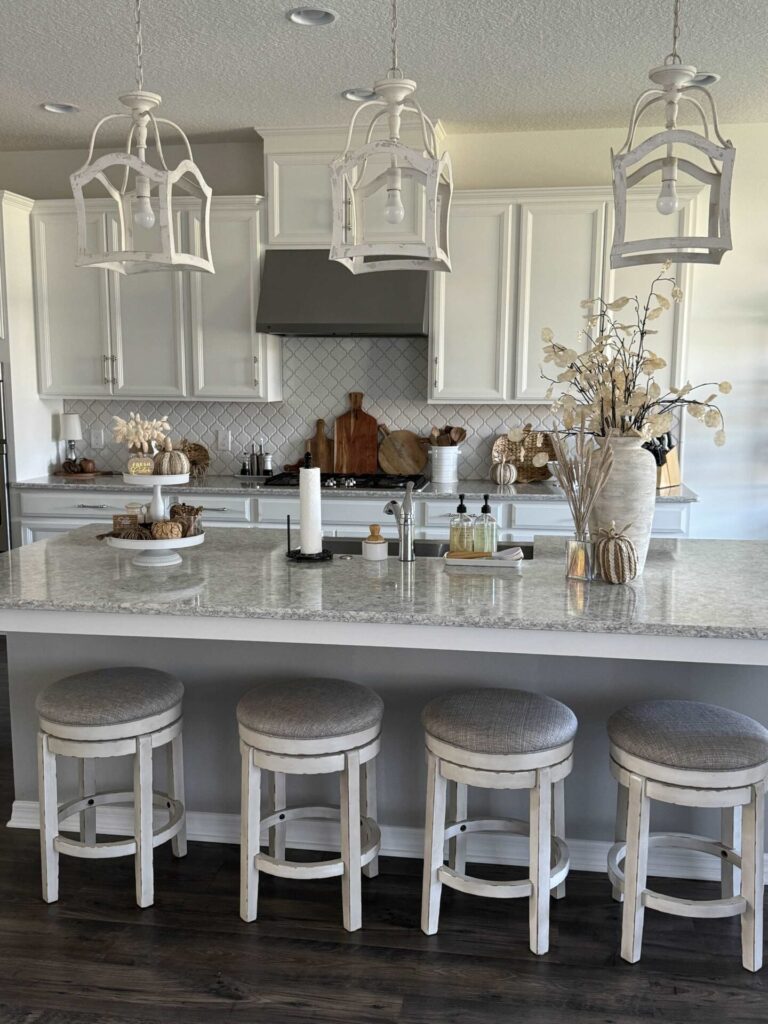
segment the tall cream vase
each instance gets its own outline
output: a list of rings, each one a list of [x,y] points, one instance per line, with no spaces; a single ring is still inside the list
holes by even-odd
[[[629,523],[626,534],[633,542],[637,551],[638,575],[643,571],[647,555],[655,509],[657,472],[656,463],[651,453],[642,447],[644,441],[639,436],[614,434],[597,439],[599,445],[609,444],[613,450],[613,464],[605,485],[596,500],[589,521],[591,539],[596,540],[600,530],[609,530],[613,522],[620,531]]]

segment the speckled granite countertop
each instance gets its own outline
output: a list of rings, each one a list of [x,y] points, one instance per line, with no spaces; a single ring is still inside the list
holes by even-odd
[[[89,526],[54,539],[42,541],[0,556],[0,629],[3,609],[92,613],[95,621],[100,613],[330,622],[624,634],[768,641],[768,543],[757,541],[654,540],[643,578],[628,586],[574,583],[565,579],[563,538],[543,538],[536,542],[536,556],[516,570],[501,570],[493,575],[445,569],[442,559],[424,557],[407,566],[392,558],[382,563],[367,563],[360,556],[319,564],[292,564],[284,557],[284,531],[210,529],[202,546],[185,552],[183,565],[167,569],[137,569],[128,556],[95,540],[101,527]]]
[[[430,482],[416,495],[429,498],[458,499],[458,492],[464,493],[468,500],[481,500],[485,493],[490,493],[497,500],[564,500],[561,488],[552,480],[531,484],[519,484],[501,487],[484,480],[463,480],[457,488],[447,491]],[[207,476],[204,480],[177,487],[166,488],[170,492],[253,495],[258,497],[297,495],[297,488],[266,486],[259,480],[222,476]],[[34,489],[93,492],[124,492],[131,486],[124,483],[121,476],[116,474],[85,481],[77,481],[54,476],[36,478],[11,484],[12,488],[18,490]],[[395,497],[402,493],[401,489],[386,490],[382,489],[371,490],[361,489],[328,489],[323,493],[330,497],[386,497]],[[683,486],[658,492],[657,502],[694,502],[698,500],[696,493]]]

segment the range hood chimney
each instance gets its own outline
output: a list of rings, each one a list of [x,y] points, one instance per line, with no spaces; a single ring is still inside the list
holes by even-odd
[[[262,332],[279,335],[322,336],[425,336],[428,330],[427,298],[430,274],[420,270],[391,271],[354,275],[339,263],[329,260],[327,250],[287,250],[271,249],[265,255],[256,328]]]

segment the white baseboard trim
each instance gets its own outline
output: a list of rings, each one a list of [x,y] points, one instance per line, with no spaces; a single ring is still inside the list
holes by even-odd
[[[662,877],[716,880],[720,878],[720,862],[713,857],[682,849],[650,850],[649,861],[649,874]],[[528,863],[527,841],[524,837],[476,833],[468,836],[468,859],[479,863],[521,865]],[[190,811],[187,816],[188,839],[197,841],[238,844],[240,839],[240,815]],[[295,821],[288,825],[289,846],[298,849],[339,850],[338,828],[331,821]],[[381,855],[419,859],[423,856],[423,831],[417,828],[381,825]],[[613,843],[599,840],[568,839],[571,868],[576,870],[605,873],[607,853]],[[112,835],[133,835],[133,812],[128,806],[97,808],[98,831]],[[37,829],[39,821],[37,802],[15,800],[8,827]],[[79,827],[74,817],[64,823],[63,831],[74,831]],[[768,876],[768,854],[765,871]],[[266,833],[261,840],[266,844]]]

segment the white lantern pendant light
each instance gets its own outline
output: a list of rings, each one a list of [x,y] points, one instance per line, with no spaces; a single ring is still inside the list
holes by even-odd
[[[157,270],[190,270],[214,273],[210,245],[210,209],[212,192],[194,161],[187,136],[176,123],[154,115],[162,97],[143,88],[143,45],[140,0],[134,0],[136,32],[136,90],[120,97],[120,101],[131,112],[108,115],[99,121],[93,131],[86,163],[70,177],[77,214],[77,266],[104,268],[125,274]],[[105,251],[93,253],[88,237],[84,188],[93,181],[98,181],[114,204],[114,222],[109,224]],[[175,218],[174,201],[179,198],[175,188],[199,201],[200,236],[195,246],[196,252],[184,251]],[[93,159],[97,136],[103,125],[116,119],[128,119],[130,123],[125,149]],[[174,169],[168,168],[160,137],[160,125],[167,126],[180,136],[187,155]],[[158,166],[148,162],[147,153],[150,132]],[[108,177],[107,170],[118,167],[121,184],[115,185]]]
[[[635,103],[625,144],[616,155],[612,151],[615,227],[611,258],[612,268],[670,261],[678,263],[720,263],[725,252],[732,249],[730,218],[730,196],[735,153],[732,143],[721,136],[714,99],[702,81],[718,81],[714,76],[698,75],[695,67],[683,65],[677,49],[680,32],[680,0],[674,0],[673,49],[662,66],[652,69],[648,75],[657,87],[644,92]],[[671,215],[680,209],[677,187],[681,177],[705,184],[709,190],[707,233],[702,235],[663,237],[626,241],[627,200],[632,188],[659,171],[662,179],[657,208],[660,214]],[[665,108],[665,128],[634,147],[634,137],[638,123],[645,111],[657,103],[663,103]],[[676,127],[681,101],[689,103],[701,124],[701,132]],[[643,163],[644,159],[658,150],[664,152]]]
[[[375,98],[360,104],[351,120],[345,152],[331,163],[333,222],[330,258],[343,264],[354,273],[409,269],[451,271],[447,233],[453,187],[450,158],[447,153],[439,154],[434,126],[415,98],[416,82],[404,77],[398,65],[397,44],[397,0],[392,0],[392,65],[386,77],[374,84]],[[370,224],[373,203],[379,202],[387,225],[396,226],[404,221],[407,203],[419,203],[418,209],[408,211],[417,236],[410,230],[407,238],[394,231],[381,231],[382,225]],[[416,150],[404,144],[399,137],[404,115],[414,115],[424,148]],[[356,126],[363,111],[373,112],[363,146],[353,150],[352,144]],[[375,139],[376,129],[388,129],[388,137]],[[406,181],[413,185],[404,200],[403,186]]]

